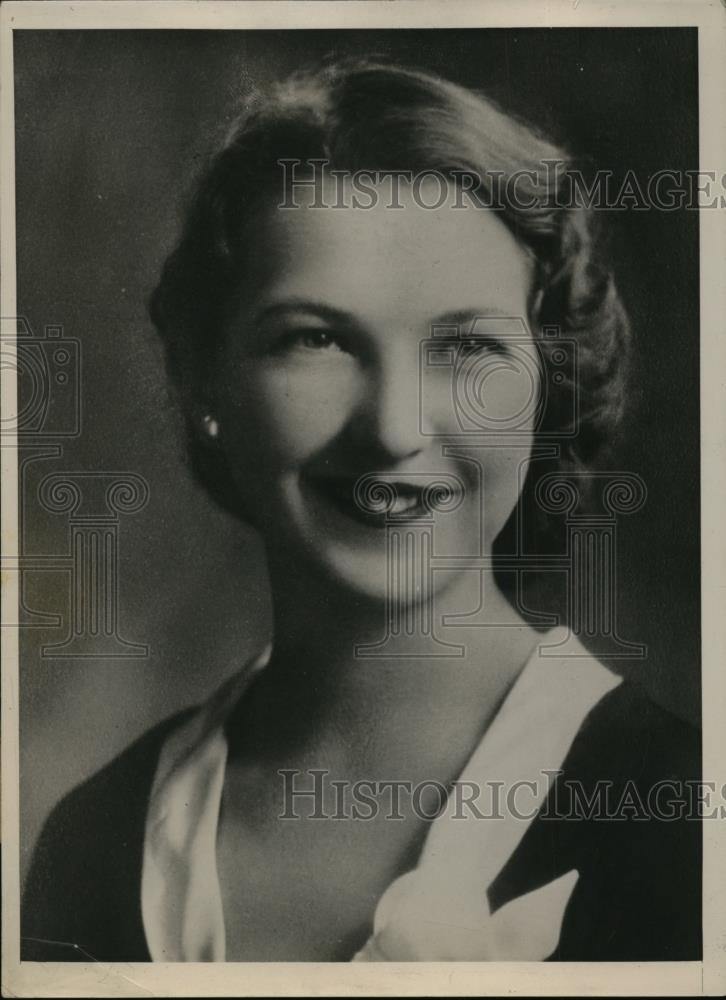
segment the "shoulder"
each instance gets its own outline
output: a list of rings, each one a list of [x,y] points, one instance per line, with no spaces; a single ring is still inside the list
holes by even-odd
[[[62,818],[86,816],[97,813],[110,819],[116,813],[126,814],[150,790],[163,741],[194,713],[195,709],[187,709],[163,720],[142,734],[106,765],[66,795],[53,810],[49,822],[57,823]]]
[[[626,680],[613,689],[598,702],[588,715],[578,733],[565,762],[564,770],[583,777],[596,776],[612,781],[629,780],[636,782],[673,780],[698,781],[701,771],[701,734],[696,727],[656,704],[636,681]]]
[[[21,955],[24,960],[82,960],[103,959],[107,953],[130,960],[143,960],[145,948],[140,922],[139,897],[145,816],[160,752],[166,737],[186,720],[194,709],[175,714],[148,730],[109,763],[61,799],[45,823],[37,842],[23,896]]]
[[[638,683],[624,681],[602,698],[590,712],[580,728],[543,807],[493,887],[495,906],[576,868],[580,875],[566,912],[556,958],[560,960],[603,961],[699,960],[701,956],[701,878],[702,834],[697,807],[697,787],[701,777],[701,742],[699,730],[654,703]]]
[[[563,774],[561,810],[572,830],[583,827],[575,852],[581,877],[570,914],[569,929],[571,942],[585,941],[603,961],[610,955],[631,960],[701,960],[702,834],[697,791],[702,777],[700,731],[654,703],[637,683],[625,681],[592,711],[572,749]],[[590,909],[595,915],[587,938],[582,915]]]

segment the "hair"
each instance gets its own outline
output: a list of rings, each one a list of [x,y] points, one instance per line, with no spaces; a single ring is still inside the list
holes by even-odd
[[[518,174],[527,208],[506,199],[494,209],[535,261],[535,287],[529,324],[544,356],[558,345],[542,334],[550,326],[577,343],[577,371],[549,393],[537,432],[564,433],[553,469],[587,471],[613,442],[624,411],[630,344],[629,324],[603,251],[603,241],[591,210],[562,196],[575,161],[568,152],[485,96],[421,70],[404,67],[375,58],[340,61],[294,75],[266,92],[253,95],[223,148],[218,152],[198,182],[178,245],[167,260],[150,303],[150,315],[164,342],[168,372],[179,396],[186,423],[191,464],[198,479],[226,509],[237,512],[235,493],[221,446],[211,445],[201,430],[201,414],[214,403],[216,349],[250,252],[249,226],[254,214],[273,192],[280,194],[280,159],[327,160],[331,169],[378,171],[436,171],[458,179],[463,174],[473,175],[488,204],[495,205],[494,177],[506,181]],[[575,393],[579,404],[577,436],[566,436]],[[555,172],[542,170],[546,161],[559,161],[563,168]]]

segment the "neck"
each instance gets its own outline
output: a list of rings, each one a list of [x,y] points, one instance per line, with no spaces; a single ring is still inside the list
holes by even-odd
[[[418,626],[408,635],[405,628],[381,645],[386,635],[386,605],[347,592],[330,582],[293,574],[289,559],[269,559],[274,615],[273,652],[268,666],[261,672],[232,722],[232,755],[244,760],[265,758],[283,766],[344,767],[346,776],[393,777],[404,768],[411,779],[447,781],[456,777],[533,650],[537,636],[501,594],[491,573],[461,573],[438,593],[431,609],[435,623],[464,609],[486,608],[486,625],[434,625],[441,646],[426,638],[419,614],[408,619]]]

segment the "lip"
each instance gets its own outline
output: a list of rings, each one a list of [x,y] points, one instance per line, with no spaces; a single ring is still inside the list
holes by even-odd
[[[367,477],[366,490],[357,488],[362,476],[314,476],[306,479],[306,485],[323,503],[351,521],[378,530],[393,522],[399,521],[407,523],[413,522],[430,521],[436,511],[426,499],[428,482],[412,482],[403,478],[395,479],[390,476],[383,476],[378,480],[373,476]]]

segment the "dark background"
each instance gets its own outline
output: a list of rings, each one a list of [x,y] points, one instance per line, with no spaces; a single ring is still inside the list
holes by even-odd
[[[21,849],[24,866],[43,818],[57,799],[159,718],[202,697],[257,649],[270,628],[264,564],[253,534],[221,513],[190,480],[162,370],[161,352],[144,307],[165,256],[174,244],[180,211],[195,175],[224,136],[245,91],[327,54],[374,51],[413,61],[469,86],[478,87],[614,174],[615,181],[632,168],[644,184],[656,169],[698,169],[697,29],[593,29],[329,31],[15,31],[18,304],[37,335],[50,323],[82,342],[82,435],[64,444],[62,456],[29,464],[23,497],[27,553],[50,554],[67,551],[68,515],[50,515],[36,504],[37,482],[49,472],[72,470],[128,471],[143,475],[151,491],[147,507],[120,522],[121,633],[130,641],[149,644],[149,656],[139,659],[41,660],[41,645],[62,640],[65,628],[24,629],[21,665]],[[647,644],[648,658],[622,668],[638,675],[656,700],[694,722],[700,713],[698,220],[695,211],[607,212],[618,281],[636,331],[638,352],[627,440],[612,466],[640,474],[649,489],[645,508],[618,523],[618,628],[623,638]],[[26,576],[26,602],[34,610],[68,615],[69,581],[63,573],[35,572]]]

